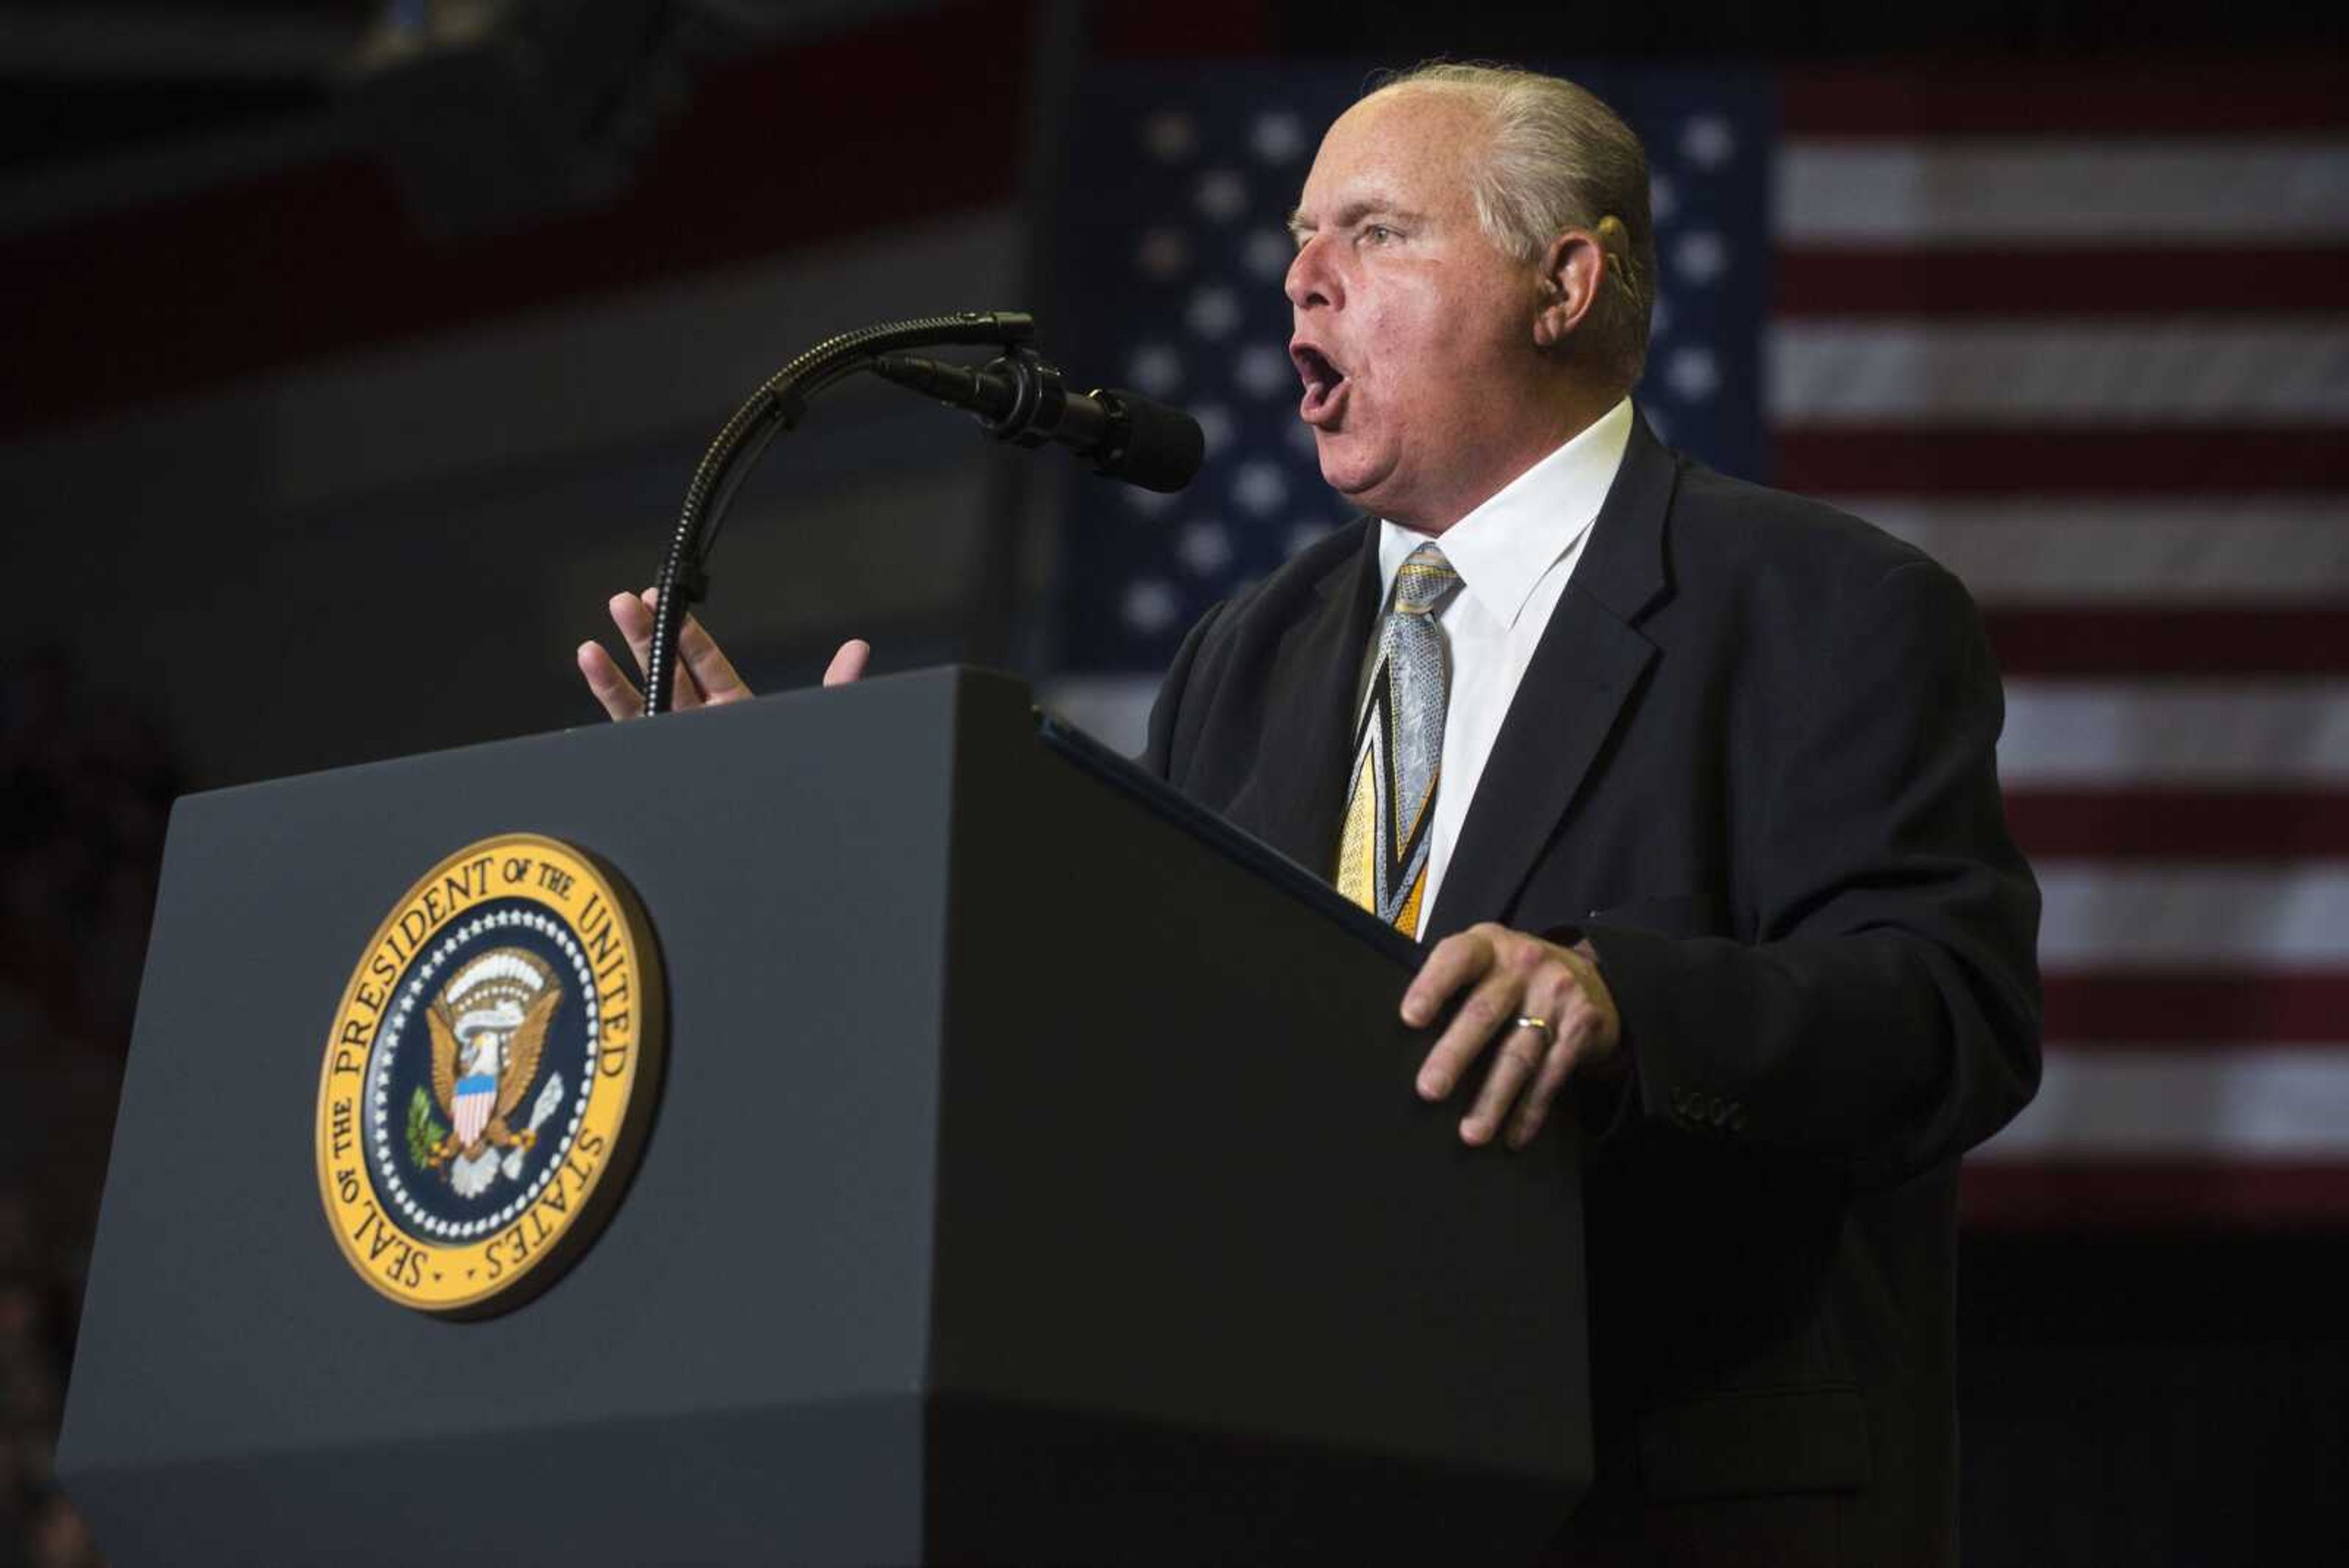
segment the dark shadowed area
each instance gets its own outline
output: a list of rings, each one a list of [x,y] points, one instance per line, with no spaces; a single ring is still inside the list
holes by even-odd
[[[1657,408],[1695,431],[1698,403],[1743,395],[1758,477],[1835,498],[1946,556],[1984,605],[2010,686],[2010,815],[2050,886],[2049,1039],[2083,1046],[2051,1073],[2044,1123],[1969,1172],[1960,1310],[1966,1562],[2295,1563],[2349,1523],[2349,37],[2324,7],[2059,1],[1899,9],[1855,1],[1583,8],[1211,0],[1172,9],[1066,0],[0,0],[0,558],[13,598],[0,638],[0,1568],[101,1561],[49,1469],[167,826],[182,794],[600,722],[573,663],[613,592],[649,583],[695,459],[735,403],[793,353],[846,327],[951,309],[1027,307],[1084,385],[1189,367],[1166,397],[1205,409],[1218,503],[1111,500],[1061,457],[993,447],[949,413],[871,383],[841,390],[771,451],[731,514],[705,615],[760,691],[812,683],[843,637],[870,639],[881,671],[964,660],[1011,669],[1127,746],[1162,652],[1200,610],[1345,514],[1293,463],[1286,353],[1254,410],[1246,340],[1285,265],[1136,307],[1196,242],[1178,213],[1112,247],[1071,243],[1201,130],[1167,110],[1136,132],[1099,108],[1137,82],[1297,79],[1342,103],[1371,66],[1479,56],[1608,71],[1669,111],[1715,88],[1770,119],[1775,236],[1743,359],[1713,358],[1695,325],[1650,365]],[[1997,195],[2009,156],[2066,135],[2202,180],[2238,155],[2285,171],[2310,216],[2245,196],[2237,251],[2158,227],[2114,242],[2052,211],[2045,233],[1900,231],[1901,202],[1946,169]],[[1320,126],[1256,120],[1277,204]],[[2055,316],[2090,336],[2134,322],[2185,349],[2014,334]],[[1702,244],[1682,250],[1682,320],[1699,321]],[[2023,566],[2038,516],[2084,530]],[[221,1128],[222,1156],[307,1128]],[[2127,367],[2118,390],[2083,389],[2100,354]],[[2137,757],[2167,758],[2146,788],[2114,786]],[[2234,743],[2252,759],[2233,774],[2196,760]]]

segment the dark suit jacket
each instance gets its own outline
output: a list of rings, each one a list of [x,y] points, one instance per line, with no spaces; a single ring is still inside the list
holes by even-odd
[[[1641,425],[1497,738],[1423,938],[1430,942],[1481,920],[1591,940],[1622,1015],[1629,1075],[1583,1086],[1578,1110],[1593,1138],[1584,1192],[1599,1480],[1571,1530],[1575,1560],[1939,1563],[1954,1560],[1953,1247],[1956,1161],[2024,1105],[2038,1082],[2037,888],[2004,826],[1993,758],[2003,700],[1978,615],[1960,583],[1922,554],[1828,507],[1729,479],[1666,451]],[[1153,715],[1146,761],[1174,784],[1319,872],[1333,865],[1361,660],[1379,607],[1375,524],[1366,521],[1311,547],[1255,589],[1212,610],[1181,646]]]

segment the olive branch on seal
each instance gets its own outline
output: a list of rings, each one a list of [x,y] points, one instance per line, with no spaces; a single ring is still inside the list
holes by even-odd
[[[432,1116],[430,1102],[424,1087],[419,1085],[413,1091],[406,1119],[406,1141],[413,1167],[420,1170],[431,1169],[430,1156],[450,1130]]]

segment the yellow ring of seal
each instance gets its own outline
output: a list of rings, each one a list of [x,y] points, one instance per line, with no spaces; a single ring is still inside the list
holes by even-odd
[[[405,1306],[440,1316],[484,1316],[517,1306],[554,1282],[582,1253],[622,1196],[641,1149],[660,1081],[665,1000],[658,955],[641,908],[618,877],[584,851],[542,835],[509,834],[479,840],[449,856],[416,882],[376,929],[336,1006],[322,1064],[316,1125],[316,1168],[326,1212],[346,1262],[377,1292]],[[586,1058],[557,1064],[580,1077],[585,1105],[566,1093],[576,1115],[549,1134],[563,1138],[563,1158],[543,1168],[543,1181],[475,1225],[452,1227],[407,1202],[408,1212],[395,1212],[369,1174],[365,1100],[386,1022],[406,1007],[397,990],[439,940],[487,905],[522,900],[569,935],[559,939],[585,962],[595,993]],[[376,1126],[397,1112],[378,1109]]]

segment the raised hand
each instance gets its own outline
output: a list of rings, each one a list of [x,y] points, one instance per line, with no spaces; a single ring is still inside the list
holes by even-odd
[[[678,710],[746,700],[754,694],[698,621],[688,615],[679,639],[679,663],[674,686],[673,706]],[[575,659],[590,691],[612,720],[630,719],[643,714],[643,697],[638,688],[600,643],[591,639],[580,645]],[[647,670],[657,594],[650,587],[638,594],[618,593],[608,603],[614,624],[629,648],[640,676]],[[823,680],[826,687],[845,684],[861,678],[872,650],[863,639],[851,639],[836,652]]]

